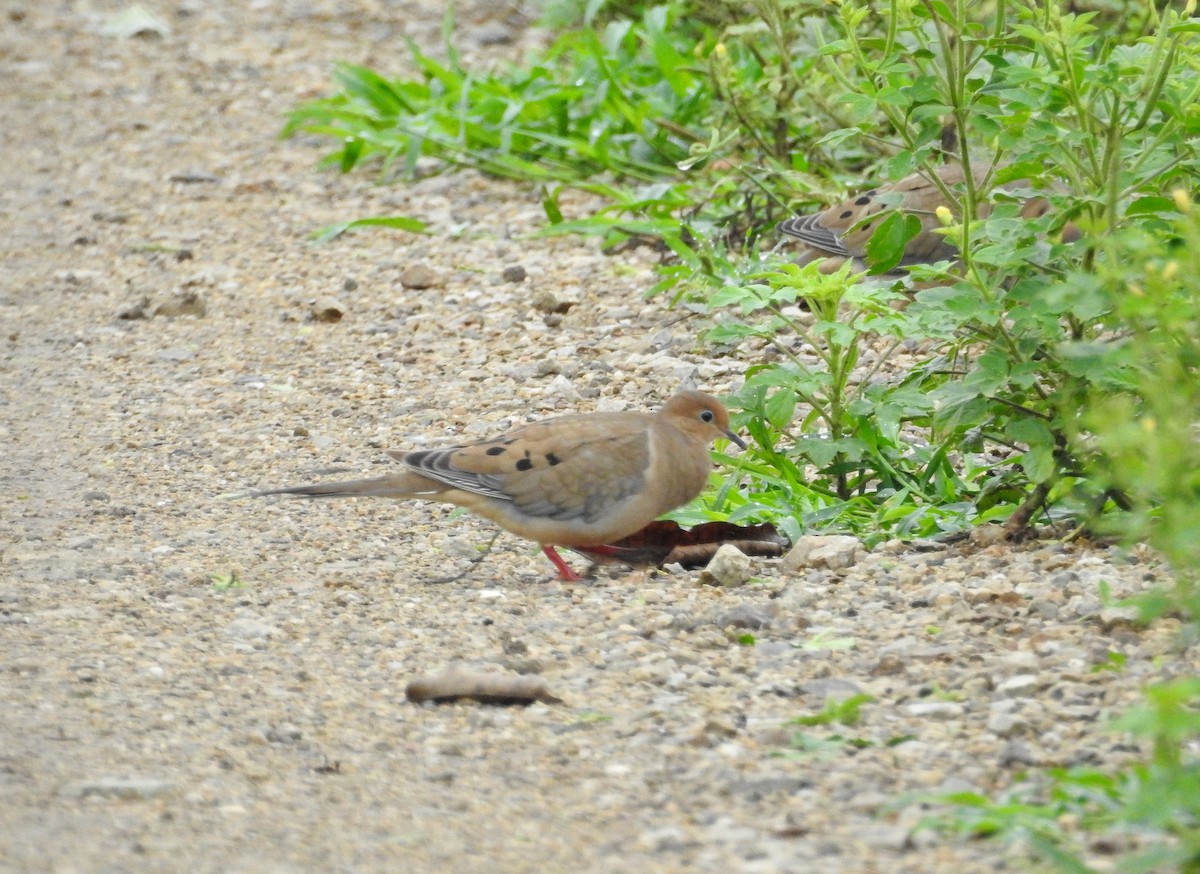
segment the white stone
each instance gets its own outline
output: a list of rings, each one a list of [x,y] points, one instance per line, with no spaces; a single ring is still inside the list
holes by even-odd
[[[858,561],[862,546],[858,539],[847,535],[837,535],[819,536],[811,535],[799,538],[789,552],[782,558],[781,565],[786,572],[794,572],[802,568],[815,568],[822,567],[836,570],[848,568]]]
[[[752,575],[752,564],[750,558],[730,544],[723,544],[718,550],[700,576],[700,581],[705,584],[735,587],[743,585]]]

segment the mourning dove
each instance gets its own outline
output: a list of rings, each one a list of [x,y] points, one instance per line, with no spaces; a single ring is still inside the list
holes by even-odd
[[[823,258],[822,272],[833,272],[849,257],[863,270],[866,247],[879,223],[873,217],[895,208],[920,219],[923,229],[907,243],[904,255],[897,267],[957,259],[958,249],[945,235],[933,232],[942,225],[935,214],[938,207],[947,206],[956,217],[960,212],[956,203],[950,203],[928,173],[918,172],[893,183],[880,186],[821,212],[799,216],[781,222],[778,227],[782,233],[802,240],[809,248],[797,259],[802,265]],[[936,168],[933,173],[950,192],[960,191],[965,175],[961,164],[948,164]],[[1046,214],[1051,207],[1045,197],[1032,197],[1022,204],[1021,217],[1033,220]],[[983,165],[974,167],[973,175],[977,186],[982,186],[994,167]],[[1064,240],[1078,238],[1078,232],[1071,225],[1063,229]],[[984,218],[991,213],[991,204],[979,203],[978,216]],[[1028,181],[1018,180],[998,187],[1006,189],[1027,186]]]
[[[438,501],[459,505],[515,534],[537,542],[565,580],[579,579],[556,551],[554,546],[599,548],[640,530],[659,516],[694,499],[706,485],[712,465],[709,449],[714,440],[725,437],[744,449],[746,444],[731,431],[726,409],[717,399],[698,391],[680,391],[656,413],[606,412],[558,417],[530,424],[482,442],[431,450],[390,452],[406,469],[381,478],[270,489],[256,495],[291,494],[309,497],[373,496]]]

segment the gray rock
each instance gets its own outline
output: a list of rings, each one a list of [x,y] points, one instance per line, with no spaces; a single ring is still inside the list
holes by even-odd
[[[909,842],[910,831],[907,827],[875,824],[871,824],[862,828],[859,833],[859,838],[867,845],[893,853],[899,853],[910,849]]]
[[[720,614],[717,618],[715,624],[721,628],[733,627],[754,630],[762,630],[768,628],[771,624],[771,616],[766,610],[749,604],[742,604]]]
[[[1024,674],[1011,677],[997,684],[996,688],[997,694],[1019,697],[1032,695],[1037,689],[1040,683],[1040,678],[1033,674]]]
[[[179,363],[193,359],[195,356],[191,350],[179,347],[172,347],[159,351],[156,357],[161,361],[172,363]]]
[[[1099,617],[1102,628],[1107,632],[1122,626],[1130,626],[1134,627],[1138,626],[1139,612],[1137,606],[1114,606],[1103,608],[1100,612]]]
[[[294,743],[302,739],[302,731],[297,727],[289,723],[282,723],[284,724],[267,729],[264,734],[265,739],[270,743],[283,744],[287,744]]]
[[[121,306],[115,314],[117,319],[128,321],[143,320],[149,318],[150,298],[145,296],[135,301],[129,302]]]
[[[436,270],[425,264],[418,263],[408,267],[400,274],[400,282],[405,287],[419,290],[437,287],[445,283]]]
[[[580,395],[569,378],[561,373],[554,377],[546,387],[544,392],[547,397],[556,397],[574,403],[582,400]]]
[[[920,702],[907,705],[902,709],[910,716],[935,719],[954,719],[962,716],[965,711],[964,705],[954,702]]]
[[[1002,751],[999,758],[999,765],[1004,766],[1036,766],[1040,764],[1042,759],[1029,744],[1021,741],[1013,740],[1008,743]]]
[[[169,174],[168,181],[179,184],[215,184],[221,182],[221,178],[209,172],[202,170],[192,169]]]
[[[1001,709],[993,705],[986,724],[988,730],[1000,737],[1007,737],[1019,733],[1029,726],[1028,724],[1010,709]],[[1001,704],[1010,702],[997,702]]]
[[[202,317],[206,315],[207,309],[203,300],[197,292],[190,290],[184,290],[157,304],[153,311],[155,316],[172,318],[184,316]]]
[[[266,639],[280,634],[279,629],[258,619],[250,617],[242,617],[232,621],[226,628],[226,633],[233,638],[247,640]]]
[[[756,800],[773,795],[791,795],[803,789],[811,788],[815,785],[813,779],[803,776],[768,775],[764,776],[749,777],[738,781],[730,786],[732,793]]]
[[[727,587],[740,587],[753,575],[751,559],[731,544],[723,544],[700,574],[700,582],[707,585],[715,585]]]
[[[810,535],[799,538],[788,553],[781,560],[781,566],[786,572],[793,573],[804,568],[827,568],[833,570],[845,569],[856,563],[863,552],[860,541],[856,538],[843,535],[822,536]]]
[[[514,34],[509,28],[497,22],[486,22],[476,29],[474,33],[474,39],[481,46],[511,45],[514,41]]]
[[[1030,604],[1031,611],[1043,619],[1048,620],[1053,620],[1057,618],[1059,613],[1059,605],[1051,601],[1044,599],[1034,599]]]
[[[543,313],[557,315],[564,315],[574,306],[574,302],[561,299],[549,291],[544,289],[537,292],[533,297],[531,302],[534,308]]]
[[[834,678],[830,677],[808,681],[800,684],[799,689],[806,695],[816,697],[823,700],[831,698],[845,699],[862,693],[861,687],[851,681],[841,678]]]
[[[152,799],[165,794],[174,788],[174,784],[165,780],[143,777],[102,777],[77,781],[66,786],[62,792],[64,796],[81,800],[94,797],[126,801]]]
[[[325,323],[335,323],[340,321],[348,310],[340,300],[331,296],[325,296],[314,301],[310,308],[310,318],[315,321]]]

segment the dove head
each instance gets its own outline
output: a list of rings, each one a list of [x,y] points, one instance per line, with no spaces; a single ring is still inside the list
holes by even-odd
[[[702,392],[687,390],[678,393],[668,400],[660,413],[675,420],[679,427],[694,435],[701,437],[710,443],[719,437],[727,438],[743,449],[747,448],[745,442],[734,433],[730,426],[729,415],[723,404],[715,398]]]

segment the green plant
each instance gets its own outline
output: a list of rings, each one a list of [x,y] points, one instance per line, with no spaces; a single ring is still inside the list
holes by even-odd
[[[813,634],[811,638],[800,643],[793,645],[806,650],[840,650],[853,648],[856,643],[855,639],[850,637],[835,637],[831,631],[824,629]]]
[[[1175,587],[1172,592],[1156,592],[1136,600],[1147,620],[1167,610],[1179,611],[1194,623],[1200,618],[1200,450],[1195,427],[1200,420],[1200,386],[1196,374],[1200,363],[1200,214],[1181,191],[1177,200],[1184,214],[1174,222],[1170,237],[1135,228],[1112,238],[1096,271],[1078,282],[1114,299],[1123,330],[1120,342],[1099,347],[1075,343],[1071,352],[1084,366],[1099,361],[1118,377],[1095,387],[1076,422],[1075,440],[1090,456],[1094,477],[1115,500],[1108,524],[1130,542],[1145,540],[1161,551],[1174,571]]]
[[[239,578],[235,570],[231,570],[228,574],[224,574],[216,572],[209,574],[212,584],[212,588],[216,591],[222,592],[237,589],[245,588],[247,584]]]
[[[1105,869],[1131,874],[1158,872],[1200,873],[1200,761],[1192,751],[1200,733],[1200,679],[1188,678],[1146,688],[1146,703],[1128,713],[1113,726],[1148,741],[1151,751],[1148,760],[1111,772],[1089,769],[1053,769],[1024,781],[999,802],[974,793],[957,793],[932,800],[953,806],[950,811],[928,818],[924,826],[982,836],[998,837],[1028,848],[1059,871],[1086,874],[1099,871],[1089,863],[1083,837],[1106,833],[1119,842],[1120,858],[1106,858]]]
[[[599,34],[588,29],[566,33],[526,69],[513,68],[483,74],[465,69],[448,38],[452,22],[447,19],[447,61],[439,61],[408,42],[409,55],[421,78],[391,81],[364,67],[342,64],[334,72],[339,94],[301,106],[292,113],[283,135],[301,131],[335,137],[340,146],[324,160],[346,172],[369,158],[382,158],[382,171],[411,177],[421,156],[433,156],[449,165],[473,167],[496,175],[545,183],[564,182],[591,189],[588,179],[605,172],[649,183],[673,172],[675,163],[687,157],[686,126],[702,117],[708,101],[691,58],[682,51],[685,41],[675,37],[672,6],[650,7],[637,25],[629,20],[612,21]]]
[[[930,284],[901,315],[873,314],[869,326],[852,304],[829,317],[821,299],[848,301],[854,287],[847,274],[780,268],[754,277],[759,284],[726,285],[706,299],[713,313],[738,305],[742,316],[724,317],[709,338],[727,344],[753,336],[782,359],[753,363],[738,399],[756,439],[756,457],[785,483],[797,478],[837,499],[842,511],[822,526],[915,536],[1000,519],[1019,532],[1040,512],[1046,520],[1088,518],[1108,505],[1114,491],[1097,487],[1087,472],[1087,446],[1072,439],[1077,411],[1095,387],[1104,390],[1122,379],[1121,362],[1099,355],[1085,363],[1072,350],[1078,343],[1109,345],[1121,318],[1114,296],[1088,280],[1110,255],[1103,241],[1127,229],[1161,240],[1175,205],[1156,191],[1171,180],[1200,181],[1200,166],[1187,132],[1200,123],[1200,86],[1191,71],[1200,61],[1192,24],[1174,12],[1150,21],[1147,35],[1126,41],[1101,33],[1086,15],[1061,14],[1054,4],[891,4],[884,34],[876,34],[874,7],[849,1],[838,6],[841,37],[822,46],[826,70],[839,82],[861,128],[887,129],[894,153],[878,166],[889,179],[930,167],[949,135],[954,158],[964,166],[989,168],[980,186],[970,172],[961,190],[943,192],[962,219],[943,214],[944,232],[960,248],[960,261],[914,268],[910,280]],[[913,219],[894,212],[880,223],[868,248],[868,258],[885,266],[899,260]],[[856,388],[849,404],[844,378],[866,341],[875,343],[880,381]],[[889,336],[927,344],[931,356],[903,374],[887,366]],[[1035,220],[1021,216],[1019,203],[993,187],[1002,182],[1040,194],[1056,207]],[[780,312],[799,299],[827,329],[817,338]],[[798,367],[792,349],[798,338],[822,357],[816,366]],[[801,529],[821,523],[810,501],[793,508]],[[1084,229],[1079,242],[1061,240],[1057,232],[1069,218]],[[771,314],[765,322],[745,319],[754,309]],[[808,406],[792,420],[796,399]]]
[[[787,749],[774,751],[770,754],[773,758],[796,759],[815,759],[819,761],[827,761],[837,758],[842,752],[843,740],[840,736],[828,737],[819,737],[805,732],[794,732],[789,739]]]
[[[1113,651],[1106,652],[1104,661],[1094,664],[1091,669],[1091,672],[1096,673],[1104,671],[1117,672],[1123,671],[1127,662],[1127,657],[1121,653]]]
[[[321,229],[314,234],[314,241],[318,243],[326,242],[354,229],[362,227],[385,227],[417,233],[424,233],[427,227],[426,223],[409,217],[397,216],[389,217],[371,217],[339,222]]]
[[[861,709],[864,704],[870,703],[876,700],[873,696],[862,694],[857,694],[841,700],[829,698],[820,712],[810,716],[797,717],[789,721],[789,724],[805,726],[830,725],[835,723],[850,726],[857,725],[861,719]]]
[[[749,431],[756,448],[753,461],[741,460],[739,470],[753,478],[732,518],[786,518],[785,532],[793,536],[808,527],[841,528],[876,536],[885,531],[918,537],[980,520],[961,500],[973,487],[950,463],[951,446],[916,443],[903,429],[917,423],[928,423],[935,407],[920,390],[919,376],[892,385],[878,376],[889,369],[891,355],[912,332],[912,320],[906,311],[891,307],[902,295],[884,286],[861,284],[848,266],[827,275],[814,263],[802,268],[786,263],[755,275],[756,283],[725,286],[710,298],[711,306],[737,310],[708,331],[706,338],[717,346],[740,347],[753,356],[759,348],[773,354],[770,363],[752,365],[733,403],[743,411],[737,422]],[[874,360],[864,375],[859,366],[862,353],[874,346]],[[985,511],[984,518],[995,518],[1006,511]]]
[[[846,737],[840,734],[818,736],[808,732],[796,731],[789,737],[787,750],[774,753],[779,757],[830,759],[840,754],[843,748],[862,749],[876,745],[872,741],[864,738]],[[787,725],[810,727],[840,725],[849,727],[858,725],[862,717],[862,705],[876,701],[871,695],[857,694],[841,700],[829,698],[820,712],[788,720]]]

